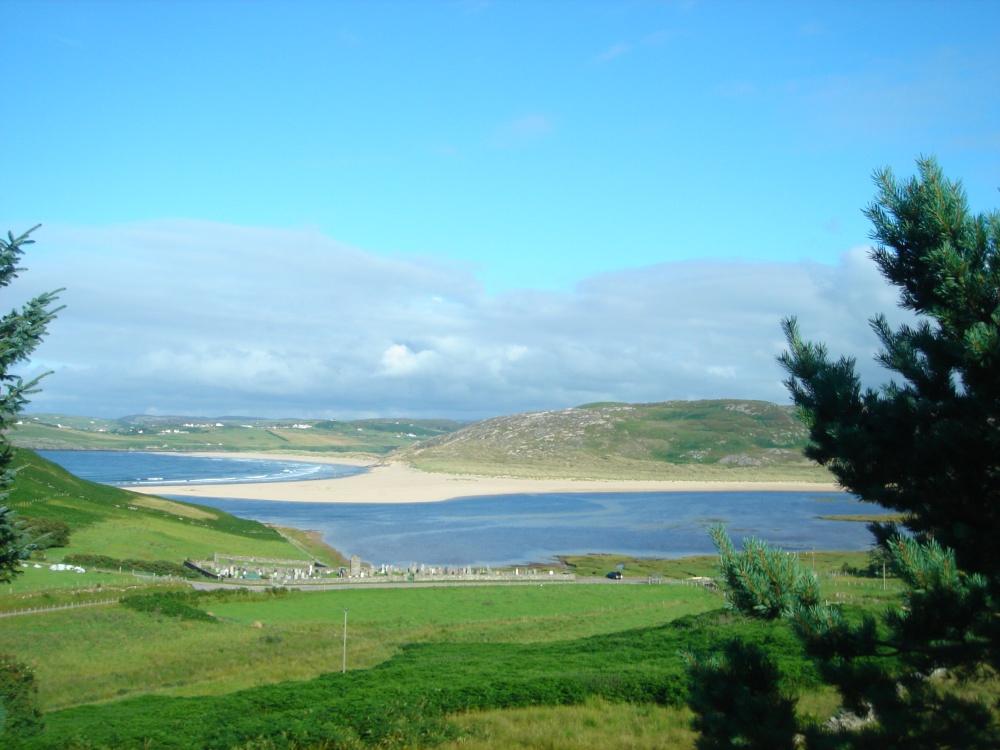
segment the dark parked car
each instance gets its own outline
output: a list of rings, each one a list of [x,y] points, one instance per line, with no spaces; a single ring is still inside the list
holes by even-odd
[[[620,571],[613,571],[606,574],[607,578],[615,580],[621,580],[623,576]]]

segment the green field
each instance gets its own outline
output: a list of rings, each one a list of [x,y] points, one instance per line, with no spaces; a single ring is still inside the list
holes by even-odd
[[[663,623],[675,617],[719,607],[719,597],[700,588],[679,586],[552,585],[528,587],[489,586],[292,593],[281,596],[207,597],[199,606],[215,615],[219,622],[208,625],[137,613],[116,605],[0,619],[5,647],[37,667],[43,705],[48,710],[151,693],[169,695],[213,695],[258,685],[313,678],[342,668],[343,609],[348,609],[348,669],[370,669],[391,659],[410,643],[533,643],[567,640]]]
[[[26,414],[9,437],[14,445],[39,450],[101,450],[269,452],[281,453],[384,454],[417,441],[441,435],[461,427],[462,423],[446,420],[376,419],[349,421],[321,420],[279,420],[248,418],[155,417],[140,415],[113,420],[54,414]]]
[[[215,622],[197,622],[113,605],[0,619],[3,646],[36,668],[48,729],[25,747],[64,747],[75,736],[106,747],[208,747],[270,747],[250,744],[254,737],[282,732],[297,740],[287,747],[322,747],[319,737],[344,739],[343,747],[429,747],[452,736],[463,736],[462,747],[491,747],[533,736],[544,745],[556,737],[576,748],[584,735],[599,747],[626,732],[633,747],[663,747],[652,727],[659,727],[683,747],[694,747],[683,699],[685,687],[681,648],[710,648],[739,629],[786,652],[792,688],[804,694],[803,710],[833,711],[798,644],[784,625],[752,622],[721,613],[721,594],[696,585],[604,583],[383,589],[377,587],[325,592],[202,593],[194,603],[212,614]],[[850,595],[854,606],[880,605],[895,594],[896,584],[832,574],[845,564],[861,564],[861,554],[816,553],[826,596]],[[675,561],[625,561],[625,571],[633,577],[653,568],[680,574],[712,572],[712,557]],[[618,557],[570,558],[580,571],[603,570]],[[338,673],[344,665],[344,609],[347,613],[346,676]],[[385,711],[392,726],[371,725]],[[344,717],[332,724],[319,718],[328,714]],[[565,735],[564,715],[576,729]],[[102,592],[115,591],[110,577]],[[408,699],[426,693],[434,700]],[[537,724],[542,715],[556,723]],[[271,719],[252,718],[260,710]]]
[[[396,747],[430,745],[465,731],[447,718],[473,711],[571,705],[605,700],[628,715],[644,704],[680,710],[685,692],[684,667],[677,650],[687,647],[709,648],[729,636],[739,618],[710,612],[720,606],[719,596],[696,587],[608,585],[489,587],[290,594],[236,601],[206,599],[201,603],[221,620],[216,623],[188,622],[111,607],[10,619],[3,624],[8,647],[37,666],[48,727],[28,747],[65,747],[75,736],[110,747],[237,747],[265,735],[302,747],[339,738],[348,746]],[[793,666],[788,685],[808,688],[817,678],[785,626],[739,621],[758,641],[772,644]],[[342,674],[343,608],[348,609],[347,674]]]
[[[71,526],[69,546],[44,550],[15,582],[0,589],[0,612],[78,604],[94,605],[0,617],[1,647],[34,668],[47,729],[19,745],[26,748],[229,748],[496,747],[664,747],[693,748],[681,649],[711,649],[738,631],[773,647],[788,675],[788,689],[802,695],[801,710],[821,718],[836,707],[815,677],[815,668],[784,624],[749,622],[722,611],[721,593],[694,583],[646,583],[715,575],[713,556],[658,561],[611,555],[567,557],[562,562],[582,580],[594,583],[382,588],[302,592],[267,590],[193,594],[187,585],[126,570],[71,572],[49,570],[49,564],[71,554],[103,554],[120,558],[173,561],[214,552],[340,562],[335,552],[304,531],[273,529],[208,508],[137,494],[81,480],[26,450],[17,456],[19,475],[8,502],[25,518],[59,518]],[[897,582],[844,576],[842,570],[864,567],[864,553],[816,552],[801,559],[821,574],[824,595],[851,610],[884,606],[896,596]],[[603,575],[620,566],[626,581],[610,582]],[[344,646],[344,612],[348,615],[346,661]]]

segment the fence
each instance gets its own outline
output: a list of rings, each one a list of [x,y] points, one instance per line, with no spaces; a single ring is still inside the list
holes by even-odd
[[[119,603],[119,597],[97,600],[86,602],[30,608],[0,612],[0,617],[6,617],[18,615],[31,614],[61,610],[73,609],[85,607],[114,604]]]

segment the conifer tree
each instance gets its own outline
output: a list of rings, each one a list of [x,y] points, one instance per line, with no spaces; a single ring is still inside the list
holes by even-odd
[[[12,367],[27,360],[45,335],[47,326],[59,310],[52,308],[59,290],[36,297],[0,318],[0,583],[10,582],[20,571],[20,562],[32,548],[26,533],[4,502],[15,475],[12,465],[14,450],[5,436],[12,427],[15,415],[23,409],[29,395],[36,392],[40,377],[27,382],[10,371]],[[26,736],[41,729],[41,715],[34,702],[37,691],[34,674],[30,667],[7,654],[0,654],[0,735]],[[23,269],[18,266],[26,245],[34,243],[28,236],[36,227],[15,238],[10,232],[6,240],[0,237],[0,288],[7,288]]]
[[[720,567],[726,586],[726,598],[730,607],[748,614],[765,619],[775,619],[794,606],[808,606],[819,603],[819,583],[814,573],[800,568],[797,557],[773,548],[757,538],[744,539],[742,552],[738,552],[721,525],[710,527],[709,533],[720,555]]]
[[[929,676],[940,667],[959,679],[983,669],[1000,671],[1000,545],[996,544],[1000,514],[1000,213],[971,215],[961,184],[948,181],[932,158],[918,160],[918,177],[899,184],[888,169],[874,174],[879,194],[865,212],[873,223],[874,260],[887,280],[900,289],[900,305],[917,314],[917,323],[893,330],[881,314],[870,321],[883,347],[876,359],[899,378],[876,388],[863,388],[852,358],[830,359],[824,345],[804,341],[794,318],[782,322],[790,350],[778,358],[789,374],[786,384],[810,435],[805,455],[830,468],[843,487],[863,499],[903,513],[908,534],[889,524],[869,526],[906,587],[901,604],[878,621],[871,615],[850,623],[837,610],[796,592],[789,571],[776,577],[776,551],[752,539],[740,555],[722,529],[713,530],[732,607],[749,614],[776,613],[788,618],[821,665],[824,678],[839,691],[845,708],[875,721],[836,731],[814,726],[798,726],[799,744],[809,748],[1000,748],[999,706],[938,688]],[[692,667],[692,705],[704,730],[705,722],[743,693],[740,671],[727,667],[725,655],[712,662],[704,658]],[[720,728],[728,737],[744,737],[728,723]],[[723,691],[704,690],[703,681],[726,685]]]
[[[36,297],[0,318],[0,583],[8,582],[21,572],[20,562],[32,548],[26,533],[4,502],[15,475],[12,465],[14,450],[5,436],[12,427],[15,415],[23,409],[29,395],[36,392],[40,377],[27,382],[11,372],[11,368],[27,360],[45,335],[47,326],[59,310],[52,308],[59,290]],[[35,704],[37,689],[33,672],[30,667],[7,654],[0,654],[0,735],[27,736],[41,729],[41,716]],[[10,232],[6,240],[0,237],[0,288],[7,288],[23,269],[18,266],[26,245],[34,243],[28,236],[36,227],[15,238]]]
[[[877,388],[863,388],[852,358],[829,359],[824,345],[804,341],[794,317],[783,322],[790,349],[778,359],[789,374],[786,384],[810,435],[805,455],[828,467],[843,487],[864,500],[904,513],[908,529],[954,550],[961,568],[990,575],[1000,570],[1000,546],[995,540],[1000,523],[1000,212],[972,215],[961,183],[947,181],[934,159],[919,159],[919,176],[899,183],[888,168],[875,173],[878,196],[865,212],[873,224],[872,238],[878,243],[872,255],[885,279],[900,290],[900,306],[917,314],[919,322],[892,330],[883,314],[869,321],[882,345],[876,360],[899,377]],[[882,540],[893,530],[874,528]]]
[[[727,750],[731,748],[767,748],[771,750],[791,750],[795,747],[796,725],[794,711],[795,701],[780,690],[780,670],[762,647],[736,639],[725,644],[722,655],[698,655],[686,653],[691,686],[689,704],[695,713],[694,727],[699,731],[698,750]]]
[[[60,289],[36,297],[0,318],[0,583],[9,581],[20,572],[19,564],[29,548],[25,533],[13,513],[3,504],[15,474],[12,467],[14,449],[5,437],[14,424],[14,419],[28,401],[27,397],[36,391],[40,377],[25,382],[10,369],[27,360],[45,335],[48,324],[61,308],[52,308]],[[23,269],[18,266],[26,245],[34,243],[28,236],[37,226],[17,237],[9,232],[6,240],[0,237],[0,288],[7,288]]]

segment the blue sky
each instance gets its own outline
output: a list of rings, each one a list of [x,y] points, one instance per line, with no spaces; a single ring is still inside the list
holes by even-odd
[[[6,2],[0,8],[5,44],[0,152],[7,176],[0,187],[0,227],[18,232],[41,222],[13,295],[66,286],[63,311],[31,367],[55,370],[30,409],[114,417],[135,412],[280,416],[485,416],[604,400],[739,397],[786,401],[777,364],[781,316],[799,314],[806,334],[867,361],[873,346],[865,320],[893,301],[864,257],[869,228],[860,211],[874,196],[870,173],[883,165],[909,176],[918,154],[935,154],[948,175],[962,179],[976,211],[994,208],[1000,175],[1000,5],[994,2],[346,2]]]

